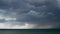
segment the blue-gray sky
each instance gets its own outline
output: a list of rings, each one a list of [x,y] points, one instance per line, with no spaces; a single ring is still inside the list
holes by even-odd
[[[26,29],[31,28],[40,28],[38,29],[43,28],[60,28],[60,0],[0,0],[0,24],[2,24],[0,27],[0,28],[21,28],[23,29],[28,28]],[[15,27],[15,26],[16,26],[17,27]]]

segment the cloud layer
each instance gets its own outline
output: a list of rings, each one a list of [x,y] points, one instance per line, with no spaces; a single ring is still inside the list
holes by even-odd
[[[54,27],[52,25],[48,25],[37,27],[36,26],[38,25],[32,24],[25,23],[24,25],[14,25],[7,23],[0,23],[0,29],[49,29]]]
[[[60,3],[59,4],[60,0],[0,0],[0,24],[3,24],[0,27],[2,27],[2,28],[20,28],[21,29],[21,27],[24,29],[24,28],[38,28],[39,29],[39,28],[60,28],[59,26],[60,26]],[[26,22],[28,23],[28,26],[26,26],[26,24],[25,24]],[[5,24],[7,22],[8,24]],[[10,27],[12,25],[12,27]],[[31,25],[31,24],[33,24]],[[7,25],[7,26],[6,26]],[[17,26],[16,25],[17,25]],[[15,26],[16,26],[16,27]]]

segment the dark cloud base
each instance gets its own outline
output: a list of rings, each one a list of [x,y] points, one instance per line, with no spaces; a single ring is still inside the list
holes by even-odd
[[[49,24],[50,25],[54,25],[54,27],[59,28],[60,28],[60,7],[58,7],[58,0],[41,0],[43,1],[39,0],[10,0],[12,1],[8,0],[0,0],[0,9],[5,10],[3,11],[4,12],[0,11],[0,14],[4,16],[5,18],[7,16],[12,17],[17,19],[14,21],[19,22],[23,22],[19,24],[24,24],[26,22],[32,24],[37,24],[38,28],[41,24],[44,25]],[[6,22],[6,20],[4,19],[0,19],[0,22]]]

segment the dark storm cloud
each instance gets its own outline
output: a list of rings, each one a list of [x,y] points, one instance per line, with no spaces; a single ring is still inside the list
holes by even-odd
[[[1,13],[7,16],[14,17],[15,17],[17,22],[22,22],[24,24],[26,22],[33,24],[38,24],[39,27],[40,25],[41,24],[45,25],[48,24],[52,24],[50,25],[54,24],[52,25],[58,24],[59,26],[60,22],[59,24],[60,20],[60,16],[59,12],[60,14],[60,9],[59,9],[57,0],[0,0],[0,9],[4,9],[2,10],[6,9],[6,11],[4,11]],[[5,12],[5,13],[4,14],[4,12]]]
[[[59,26],[60,22],[59,24],[60,20],[60,16],[59,15],[60,11],[59,13],[60,10],[60,9],[59,9],[57,3],[58,5],[57,0],[45,0],[41,2],[40,0],[35,1],[37,0],[26,0],[26,2],[35,7],[32,7],[32,12],[31,10],[27,13],[26,13],[19,15],[20,16],[16,19],[19,21],[25,22],[29,22],[33,23],[31,22],[35,23],[36,21],[36,24],[49,24],[47,23],[55,25],[58,24]],[[40,2],[39,3],[39,1],[40,1]]]
[[[24,13],[27,13],[30,10],[30,6],[28,6],[28,4],[26,4],[23,0],[0,0],[0,15],[1,17],[0,18],[2,18],[2,19],[0,20],[0,24],[2,21],[5,22],[7,18],[9,17],[9,18],[18,18],[18,16],[16,16]],[[3,17],[3,18],[2,17]]]
[[[0,9],[5,10],[6,8],[6,11],[2,11],[6,13],[4,14],[9,14],[7,15],[14,13],[21,13],[28,12],[30,7],[26,5],[28,4],[24,3],[24,1],[22,0],[0,0]]]
[[[38,15],[39,17],[41,17],[41,14],[42,16],[47,16],[47,17],[44,17],[43,21],[45,19],[49,19],[49,17],[51,18],[52,16],[54,16],[54,12],[56,12],[55,10],[59,9],[55,6],[56,4],[55,4],[56,1],[54,2],[54,0],[48,1],[48,0],[46,1],[44,0],[44,1],[42,1],[42,3],[38,3],[38,1],[40,1],[41,2],[40,0],[37,1],[35,0],[29,0],[29,2],[28,3],[32,3],[33,4],[33,6],[36,6],[32,9],[32,12],[30,11],[28,13],[25,13],[21,15],[25,15],[26,14],[26,17],[29,16],[30,19],[27,19],[30,20],[31,18],[33,18],[38,21],[37,19],[39,19],[40,20],[40,18],[36,17]],[[29,14],[28,13],[31,12],[33,15]],[[36,5],[35,3],[37,3]],[[42,5],[40,6],[40,4]],[[37,13],[37,15],[35,15]],[[37,18],[37,19],[35,19],[35,18]],[[32,2],[33,1],[33,3]],[[53,2],[51,3],[51,2]],[[34,13],[34,12],[36,12]],[[45,2],[44,1],[45,1]],[[43,4],[42,4],[43,3]],[[53,4],[54,4],[54,5]],[[30,15],[30,16],[29,15]],[[35,16],[34,15],[35,15]],[[35,17],[35,18],[34,17]],[[48,17],[48,18],[47,18]]]

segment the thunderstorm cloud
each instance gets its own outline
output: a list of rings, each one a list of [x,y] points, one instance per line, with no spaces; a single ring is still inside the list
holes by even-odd
[[[60,28],[60,0],[0,0],[0,30],[1,28],[6,29],[4,28],[9,29],[44,29],[47,28],[45,29],[52,28]]]

